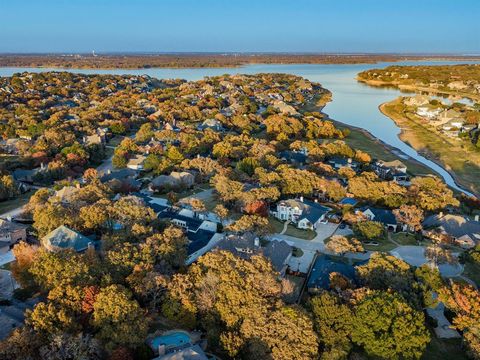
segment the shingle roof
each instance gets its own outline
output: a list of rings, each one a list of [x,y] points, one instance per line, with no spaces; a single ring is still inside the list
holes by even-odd
[[[448,215],[433,215],[425,219],[422,225],[426,228],[438,227],[442,227],[445,232],[457,238],[467,235],[472,239],[480,240],[477,236],[480,236],[480,222],[471,220],[462,216],[456,215],[446,214]]]
[[[336,261],[325,255],[317,257],[309,277],[307,284],[309,288],[317,288],[328,289],[330,285],[330,274],[334,272],[339,273],[351,280],[355,280],[355,268],[351,265],[341,262]]]
[[[299,221],[300,221],[305,218],[311,222],[313,224],[317,222],[321,217],[323,215],[329,212],[331,209],[327,207],[321,205],[315,202],[304,200],[303,202],[304,206],[302,214],[299,219]]]
[[[281,271],[287,259],[292,252],[292,247],[284,241],[280,241],[274,240],[269,242],[267,246],[265,247],[263,252],[265,257],[269,258],[272,264],[276,271]]]
[[[79,252],[87,249],[89,244],[93,242],[92,240],[85,236],[63,225],[61,225],[47,235],[43,239],[44,245],[50,250],[65,249],[70,248],[75,250]]]
[[[164,219],[179,220],[185,222],[188,229],[190,231],[196,232],[202,224],[203,222],[204,221],[197,218],[191,218],[183,215],[177,214],[179,213],[175,211],[165,210],[166,211],[162,211],[159,215],[159,218]]]
[[[6,234],[19,230],[26,229],[27,227],[28,226],[18,223],[1,219],[0,220],[0,234]]]
[[[196,233],[191,232],[187,232],[186,235],[190,242],[188,245],[187,253],[189,255],[199,250],[208,244],[210,240],[211,240],[215,233],[214,232],[202,229],[198,229]]]
[[[397,221],[395,216],[391,210],[371,207],[365,207],[361,209],[359,209],[363,212],[367,211],[365,210],[369,210],[374,214],[374,218],[373,221],[381,222],[382,224],[391,225],[396,225]]]

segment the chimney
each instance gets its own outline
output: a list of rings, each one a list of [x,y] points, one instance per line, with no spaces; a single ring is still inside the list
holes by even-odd
[[[443,212],[441,212],[438,214],[440,218],[444,216]]]
[[[475,219],[474,217],[475,221],[478,221],[476,222],[480,221],[480,215],[475,215]]]
[[[6,217],[7,221],[11,222],[12,221],[12,217],[10,216],[8,216]]]
[[[81,184],[77,182],[75,185],[77,189],[80,189],[81,188]]]
[[[351,164],[352,163],[352,159],[350,158],[347,159],[348,164]]]
[[[107,175],[108,173],[110,176],[111,172],[111,169],[108,169],[107,171]]]
[[[254,245],[256,248],[260,247],[260,241],[258,237],[257,236],[254,240]]]
[[[315,198],[314,201],[316,203],[318,203],[318,199]]]
[[[301,201],[303,204],[304,200],[303,196],[300,196],[299,201],[300,199],[300,203]]]

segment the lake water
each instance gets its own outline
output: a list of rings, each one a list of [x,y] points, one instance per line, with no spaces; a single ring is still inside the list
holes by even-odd
[[[252,74],[269,72],[274,73],[289,73],[304,77],[312,81],[318,82],[333,93],[333,101],[328,104],[324,110],[331,118],[344,123],[365,129],[384,142],[398,149],[404,154],[415,159],[431,168],[441,175],[446,183],[452,187],[469,195],[474,195],[466,190],[459,187],[449,173],[437,164],[425,158],[399,139],[400,129],[394,122],[379,111],[378,106],[403,94],[398,90],[386,88],[374,88],[356,81],[355,77],[359,72],[373,68],[381,68],[391,65],[443,65],[463,63],[469,62],[443,61],[408,61],[404,62],[368,64],[340,65],[336,64],[329,65],[319,64],[293,64],[283,65],[271,64],[249,65],[237,68],[191,68],[179,69],[163,68],[132,70],[123,69],[109,70],[80,70],[72,69],[67,71],[89,74],[127,74],[140,75],[144,74],[158,78],[180,78],[188,80],[198,80],[206,76],[214,76],[224,74],[234,74],[239,73]],[[0,68],[0,76],[9,76],[16,72],[29,71],[35,72],[48,71],[62,71],[58,69],[39,68]]]

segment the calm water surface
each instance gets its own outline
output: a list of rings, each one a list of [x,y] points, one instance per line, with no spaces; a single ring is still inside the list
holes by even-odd
[[[89,74],[125,74],[140,75],[144,74],[161,79],[166,78],[180,78],[188,80],[198,80],[206,76],[241,73],[252,74],[269,72],[276,73],[289,73],[304,77],[312,81],[319,82],[333,93],[333,101],[328,104],[324,110],[331,118],[347,124],[366,129],[374,136],[386,143],[400,150],[406,155],[413,158],[426,165],[440,174],[448,185],[471,196],[471,193],[459,187],[449,173],[440,166],[418,154],[413,148],[403,142],[399,138],[400,129],[394,122],[379,111],[378,106],[401,95],[400,91],[393,89],[375,88],[359,83],[354,79],[359,72],[372,68],[381,68],[391,65],[443,65],[465,63],[452,61],[418,62],[408,62],[345,65],[301,64],[278,65],[274,64],[256,65],[250,65],[238,68],[194,68],[178,69],[164,68],[133,70],[122,69],[110,70],[100,70],[72,69],[67,71]],[[39,68],[0,68],[0,76],[9,76],[16,72],[29,71],[33,72],[52,71],[62,71],[58,69]]]

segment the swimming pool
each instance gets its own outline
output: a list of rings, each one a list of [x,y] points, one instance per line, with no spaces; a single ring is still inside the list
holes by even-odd
[[[166,349],[181,347],[186,344],[191,343],[191,338],[187,333],[178,331],[179,332],[174,332],[157,337],[151,340],[150,344],[153,349],[157,350],[159,346],[164,345]]]

